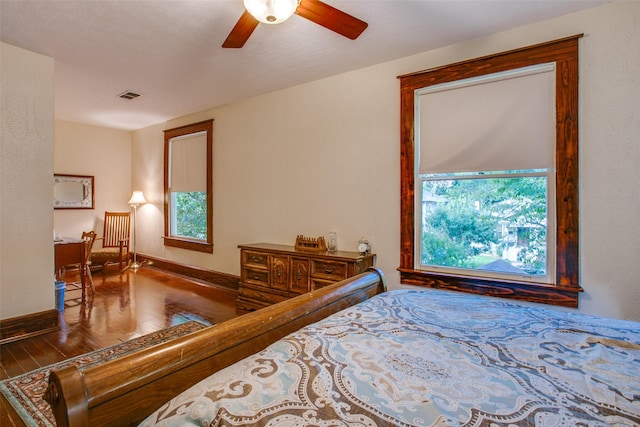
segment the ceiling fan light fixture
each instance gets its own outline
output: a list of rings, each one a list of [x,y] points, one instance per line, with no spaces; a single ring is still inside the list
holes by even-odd
[[[270,24],[277,24],[285,21],[294,14],[299,4],[299,0],[244,0],[244,6],[249,13],[260,22]]]

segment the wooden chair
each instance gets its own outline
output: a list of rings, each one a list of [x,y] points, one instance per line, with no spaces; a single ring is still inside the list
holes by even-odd
[[[91,287],[91,293],[94,294],[95,290],[91,274],[90,265],[91,251],[97,235],[93,230],[88,232],[83,232],[81,238],[83,247],[81,249],[81,262],[76,264],[66,265],[60,268],[57,274],[57,279],[62,279],[64,276],[68,267],[78,268],[78,281],[67,282],[65,291],[69,292],[81,290],[81,298],[73,298],[65,299],[65,306],[72,306],[80,304],[84,305],[88,304],[87,293],[87,287]]]
[[[101,247],[93,249],[90,256],[92,266],[98,265],[105,267],[111,264],[117,263],[121,272],[127,268],[129,263],[130,223],[130,212],[105,212],[103,237],[94,239],[101,242]]]
[[[91,273],[91,258],[93,246],[97,235],[94,231],[90,231],[86,232],[83,232],[81,237],[85,244],[84,253],[84,258],[82,268],[82,274],[84,274],[85,282],[88,283],[91,289],[92,293],[95,293],[94,285]]]

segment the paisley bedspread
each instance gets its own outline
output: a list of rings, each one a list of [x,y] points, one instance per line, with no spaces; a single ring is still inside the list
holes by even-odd
[[[387,292],[293,333],[264,350],[211,376],[167,403],[141,425],[186,426],[396,426],[640,426],[640,323],[595,317],[536,306],[517,304],[496,299],[436,290],[403,290]]]

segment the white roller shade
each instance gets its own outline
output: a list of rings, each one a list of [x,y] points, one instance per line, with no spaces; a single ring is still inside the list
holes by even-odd
[[[206,171],[207,159],[207,149],[206,132],[200,132],[182,137],[172,138],[170,142],[171,169],[170,174],[170,192],[207,192],[207,175]]]
[[[416,134],[418,138],[420,174],[553,168],[555,155],[555,67],[553,63],[522,68],[490,75],[427,87],[416,91]]]

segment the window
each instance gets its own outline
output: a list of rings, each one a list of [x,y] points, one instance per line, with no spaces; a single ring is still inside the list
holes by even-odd
[[[554,264],[549,262],[554,251],[552,222],[548,220],[548,185],[550,172],[546,170],[510,171],[447,175],[424,175],[419,177],[422,190],[421,219],[419,236],[420,269],[537,282],[551,283]]]
[[[416,197],[422,199],[416,210],[421,221],[416,228],[421,269],[482,276],[552,283],[553,263],[549,262],[554,251],[554,224],[555,210],[551,199],[555,192],[555,169],[554,158],[555,136],[555,64],[547,63],[434,85],[415,91],[416,115],[416,144],[419,162],[416,186],[422,190]]]
[[[164,239],[165,245],[198,251],[213,253],[212,222],[212,132],[213,120],[202,122],[165,131],[165,235]]]
[[[401,77],[401,279],[403,283],[576,307],[581,289],[578,283],[578,235],[577,190],[578,186],[577,83],[577,36]]]

